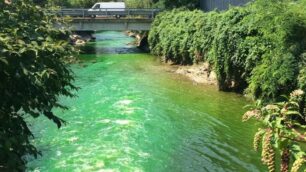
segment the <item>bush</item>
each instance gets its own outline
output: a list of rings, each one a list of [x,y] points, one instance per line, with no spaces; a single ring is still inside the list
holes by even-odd
[[[298,82],[297,78],[302,66],[299,65],[303,59],[301,57],[302,53],[306,51],[306,36],[305,32],[306,28],[305,18],[300,16],[295,9],[302,7],[301,1],[288,3],[288,1],[274,1],[270,2],[262,1],[258,1],[248,8],[251,14],[246,20],[249,24],[249,28],[256,28],[258,34],[250,38],[258,40],[257,46],[262,47],[259,58],[255,61],[255,65],[248,80],[249,85],[247,92],[251,93],[257,98],[274,99],[283,94],[288,94],[298,86]]]
[[[305,81],[304,77],[305,69],[305,55],[302,54],[306,52],[306,17],[305,0],[296,1],[290,0],[274,0],[270,1],[258,0],[244,7],[236,7],[224,12],[214,12],[204,13],[197,10],[193,11],[181,9],[177,9],[159,14],[153,23],[152,28],[149,34],[149,42],[152,54],[164,57],[166,61],[170,60],[176,64],[191,64],[206,61],[210,63],[216,71],[220,90],[227,90],[244,91],[255,98],[270,101],[276,100],[280,95],[289,93],[293,90],[299,87],[304,89]]]
[[[170,60],[178,64],[189,64],[203,60],[203,53],[206,45],[201,42],[205,41],[204,36],[201,31],[204,24],[203,18],[206,17],[204,13],[198,10],[192,11],[187,11],[183,9],[176,9],[169,12],[165,12],[157,16],[153,24],[153,26],[149,34],[149,41],[152,53],[161,56],[165,57],[166,61]]]

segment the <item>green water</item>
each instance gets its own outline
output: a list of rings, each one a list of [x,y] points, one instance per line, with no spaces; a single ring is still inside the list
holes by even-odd
[[[125,45],[133,40],[120,32],[105,32],[97,34],[97,43],[91,43],[92,54],[81,55],[84,63],[72,66],[76,76],[76,85],[82,88],[77,92],[78,98],[61,98],[61,102],[71,108],[67,111],[55,110],[58,115],[68,121],[67,125],[58,130],[54,124],[43,118],[32,126],[36,136],[35,143],[42,152],[43,156],[29,162],[28,167],[29,171],[56,172],[100,172],[123,171],[139,172],[143,171],[154,172],[207,171],[217,172],[226,171],[236,172],[253,171],[266,171],[260,163],[259,154],[252,151],[252,138],[256,129],[251,123],[241,123],[241,116],[244,110],[241,108],[248,103],[242,96],[232,93],[218,92],[215,87],[211,86],[196,85],[184,77],[168,72],[168,67],[162,65],[152,55],[142,54],[132,46]]]

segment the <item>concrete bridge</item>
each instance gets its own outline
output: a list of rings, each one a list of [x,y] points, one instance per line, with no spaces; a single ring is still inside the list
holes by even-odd
[[[141,30],[143,31],[150,30],[151,24],[153,22],[154,18],[160,11],[159,9],[62,9],[56,12],[58,15],[63,17],[68,16],[72,17],[72,22],[70,22],[72,31],[93,31],[114,30],[118,31],[131,30]]]

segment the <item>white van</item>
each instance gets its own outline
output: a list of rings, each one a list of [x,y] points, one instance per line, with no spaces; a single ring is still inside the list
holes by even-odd
[[[87,11],[104,11],[108,9],[112,11],[124,11],[125,9],[125,3],[123,2],[97,2],[99,3],[95,3],[95,5],[91,7],[92,8]]]
[[[105,15],[107,11],[114,12],[124,12],[126,7],[125,3],[123,2],[98,2],[100,3],[95,3],[92,7],[92,8],[87,11],[92,12],[97,12],[101,11],[105,12]],[[115,15],[118,17],[120,17],[120,15]],[[102,15],[97,15],[100,16],[104,16]],[[95,17],[95,15],[92,16]]]

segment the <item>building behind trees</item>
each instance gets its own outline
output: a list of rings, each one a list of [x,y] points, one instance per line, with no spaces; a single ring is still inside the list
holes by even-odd
[[[243,5],[251,1],[252,0],[200,0],[200,6],[202,10],[207,11],[211,11],[216,9],[219,10],[224,10],[228,9],[230,5],[237,6]]]

